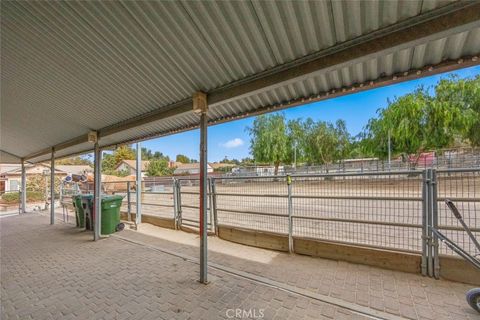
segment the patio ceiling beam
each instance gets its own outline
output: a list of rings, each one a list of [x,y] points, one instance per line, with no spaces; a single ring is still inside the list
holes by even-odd
[[[236,84],[226,87],[222,90],[217,90],[208,94],[209,107],[213,108],[215,106],[263,91],[306,79],[313,73],[323,73],[338,68],[343,64],[349,64],[355,61],[367,59],[380,53],[397,51],[439,38],[443,38],[447,34],[462,32],[480,26],[480,2],[470,1],[461,1],[411,18],[391,26],[351,40],[281,66],[263,74],[253,76],[250,80],[240,81]]]
[[[413,69],[390,76],[382,77],[376,80],[358,84],[353,84],[352,86],[333,89],[327,92],[322,92],[314,96],[308,97],[302,97],[279,104],[262,106],[254,111],[245,112],[226,117],[209,119],[209,125],[219,124],[281,110],[306,104],[322,101],[373,89],[400,83],[447,72],[451,72],[456,70],[470,67],[480,65],[480,58],[477,56],[468,56],[453,60],[444,61],[436,65],[430,65],[420,69]],[[188,131],[198,128],[198,124],[170,131],[165,131],[136,138],[120,141],[115,143],[102,146],[102,149],[116,148],[120,144],[130,144],[150,139]],[[94,149],[93,143],[92,146],[82,150],[64,154],[57,159],[70,157],[92,152]],[[27,161],[33,163],[36,161]],[[35,160],[32,156],[31,160]]]
[[[480,25],[480,2],[474,1],[459,1],[408,19],[396,24],[340,44],[305,57],[240,80],[208,92],[209,107],[213,108],[218,105],[266,90],[305,79],[313,74],[327,72],[353,62],[366,59],[373,56],[390,51],[398,50],[448,35],[472,29]],[[192,99],[189,98],[178,102],[98,130],[99,139],[122,131],[174,116],[192,112]],[[54,146],[55,150],[61,150],[87,141],[87,134],[85,134]],[[50,147],[28,155],[24,159],[30,159],[42,156],[50,153]]]

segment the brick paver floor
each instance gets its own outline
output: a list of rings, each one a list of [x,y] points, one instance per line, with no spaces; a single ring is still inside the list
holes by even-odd
[[[362,319],[367,318],[343,308],[308,297],[277,288],[214,268],[209,269],[209,285],[198,284],[198,265],[192,260],[164,253],[170,251],[195,259],[198,255],[198,235],[163,229],[143,224],[137,232],[126,230],[113,237],[96,242],[91,241],[91,234],[82,232],[68,224],[48,225],[48,217],[34,214],[0,218],[1,248],[1,319],[196,319],[253,318],[274,319]],[[423,319],[479,319],[464,303],[464,292],[470,286],[451,282],[433,280],[414,275],[328,260],[286,254],[239,245],[214,238],[209,238],[209,258],[212,263],[255,275],[321,296],[330,297],[371,310],[380,310],[405,317]],[[236,308],[240,317],[235,318]]]
[[[480,319],[479,315],[465,303],[465,293],[472,285],[443,280],[437,280],[415,274],[393,271],[356,264],[271,251],[228,242],[215,237],[209,237],[209,261],[258,275],[302,289],[393,314],[412,319]],[[194,257],[198,257],[198,235],[160,228],[147,224],[141,224],[138,232],[126,231],[120,235],[129,239],[136,240],[174,251],[179,251]]]
[[[96,242],[91,241],[91,234],[79,230],[68,224],[59,223],[50,227],[48,217],[35,214],[0,218],[1,248],[1,319],[214,319],[235,318],[235,314],[247,318],[285,319],[364,319],[365,317],[326,303],[294,294],[218,270],[210,270],[210,283],[206,285],[198,283],[198,265],[187,260],[113,237]]]

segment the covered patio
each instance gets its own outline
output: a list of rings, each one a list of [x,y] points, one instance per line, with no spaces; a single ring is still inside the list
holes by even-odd
[[[214,291],[220,287],[237,292],[240,285],[246,293],[244,298],[251,297],[258,284],[232,280],[215,270],[213,280],[208,278],[207,239],[207,132],[210,125],[326,99],[479,64],[480,42],[480,3],[473,1],[388,1],[383,2],[297,1],[272,2],[254,1],[96,2],[74,1],[57,2],[3,1],[1,5],[1,46],[2,50],[0,156],[3,163],[22,163],[22,212],[26,213],[26,192],[25,163],[49,162],[54,173],[55,159],[94,151],[95,158],[95,204],[97,217],[93,240],[100,240],[101,200],[101,151],[123,144],[200,128],[200,201],[199,274],[193,271],[199,267],[168,256],[162,263],[163,269],[169,265],[182,271],[173,274],[145,271],[165,255],[124,243],[113,237],[101,242],[86,242],[88,235],[79,234],[65,225],[47,227],[44,218],[29,216],[2,218],[2,259],[9,277],[21,276],[22,269],[33,274],[40,267],[46,275],[23,287],[9,282],[2,288],[13,301],[2,305],[6,314],[14,315],[15,293],[20,299],[32,293],[32,301],[42,301],[33,288],[47,284],[55,292],[49,292],[48,305],[67,292],[66,282],[75,287],[79,298],[50,311],[51,315],[73,316],[70,309],[80,301],[95,310],[109,310],[109,302],[96,307],[92,301],[101,301],[108,294],[123,294],[128,301],[137,301],[132,318],[146,311],[142,305],[148,301],[175,318],[175,310],[161,305],[168,302],[182,310],[173,300],[183,296],[195,319],[201,313],[206,319]],[[81,267],[93,251],[100,253],[87,269]],[[50,207],[50,224],[55,225],[55,207]],[[165,299],[154,295],[159,289],[167,291]],[[194,296],[204,301],[197,306],[189,302]],[[141,224],[141,208],[137,207],[136,223]],[[31,303],[29,308],[21,308],[27,317],[34,308]],[[54,174],[51,174],[51,194],[54,194]],[[225,292],[227,302],[236,297]],[[74,280],[65,275],[74,269]],[[205,283],[210,285],[202,288],[195,280]],[[58,281],[59,286],[51,286],[50,280]],[[88,285],[98,288],[89,294]],[[215,306],[222,313],[226,305]]]
[[[198,282],[198,235],[178,236],[178,232],[145,225],[139,232],[126,231],[99,242],[92,242],[90,235],[60,221],[50,227],[48,215],[26,214],[0,219],[2,317],[9,319],[231,319],[249,318],[266,319],[475,319],[479,316],[464,303],[464,293],[470,286],[465,284],[427,278],[418,275],[329,260],[292,255],[239,245],[215,238],[211,239],[209,277],[210,283],[206,286]],[[249,313],[237,316],[236,311]]]

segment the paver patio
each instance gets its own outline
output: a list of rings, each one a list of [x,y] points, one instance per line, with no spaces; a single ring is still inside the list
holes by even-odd
[[[321,301],[317,298],[326,297],[368,310],[376,310],[411,318],[460,319],[478,319],[477,315],[464,303],[464,292],[471,286],[452,282],[431,280],[420,276],[345,263],[286,254],[239,245],[214,238],[209,239],[209,257],[214,268],[209,269],[209,285],[198,284],[198,266],[194,261],[198,254],[197,235],[157,228],[144,223],[137,232],[126,230],[113,237],[96,242],[91,241],[91,234],[82,232],[71,225],[60,223],[50,227],[48,217],[36,214],[0,218],[1,246],[1,289],[2,319],[212,319],[235,318],[235,309],[244,310],[250,318],[279,319],[359,319],[366,318],[344,308]],[[248,275],[257,275],[258,279],[248,279]]]

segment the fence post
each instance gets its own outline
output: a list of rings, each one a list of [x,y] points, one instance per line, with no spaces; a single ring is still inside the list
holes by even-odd
[[[431,213],[432,215],[431,223],[433,228],[438,229],[438,212],[437,189],[437,173],[435,169],[431,169],[431,187],[432,209]],[[432,241],[433,261],[433,265],[434,269],[433,276],[438,280],[440,276],[439,250],[439,241],[437,236],[432,232]]]
[[[176,199],[177,203],[177,224],[179,229],[181,228],[182,222],[182,211],[181,192],[181,184],[180,180],[175,180],[177,181],[176,185],[177,195]]]
[[[423,170],[422,175],[422,239],[422,248],[421,269],[421,273],[423,276],[427,276],[428,258],[429,260],[428,251],[428,236],[429,232],[428,213],[428,174],[427,170]]]
[[[178,230],[178,209],[177,188],[177,181],[175,178],[171,178],[173,179],[173,183],[172,185],[173,189],[173,193],[174,211],[174,226],[175,230]]]
[[[292,185],[291,187],[292,180],[290,175],[285,176],[287,180],[288,200],[288,241],[289,253],[293,253],[294,250],[293,245],[293,224],[292,213],[293,209],[292,204]]]
[[[426,169],[427,173],[427,226],[426,224],[427,230],[427,266],[428,276],[433,277],[433,248],[432,243],[433,233],[431,229],[432,225],[432,190],[431,186],[432,178],[432,169]]]
[[[130,194],[131,189],[130,185],[130,181],[128,181],[127,184],[127,220],[130,221],[131,221],[131,192]]]
[[[218,235],[218,220],[217,209],[216,194],[215,179],[211,178],[210,179],[210,197],[211,195],[210,202],[210,208],[211,218],[213,214],[213,224],[212,228],[214,231],[215,235],[219,236]]]

